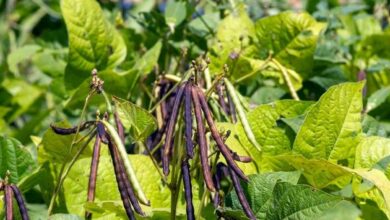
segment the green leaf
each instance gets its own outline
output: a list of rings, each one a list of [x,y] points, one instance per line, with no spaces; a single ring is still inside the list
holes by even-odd
[[[356,206],[356,205],[350,202],[344,200],[339,203],[334,207],[332,209],[328,209],[328,211],[326,211],[317,219],[322,220],[331,220],[329,219],[336,220],[354,220],[359,219],[360,214],[361,216],[361,212]]]
[[[381,137],[371,136],[373,137],[367,137],[363,138],[359,144],[356,149],[355,163],[354,167],[357,168],[371,168],[383,158],[390,155],[390,139]]]
[[[281,171],[300,170],[306,179],[308,183],[316,188],[324,188],[330,186],[335,186],[338,188],[342,188],[346,185],[350,183],[351,179],[351,173],[347,171],[341,166],[322,159],[308,159],[300,155],[279,155],[265,158],[272,165],[272,170],[277,171]]]
[[[22,114],[29,110],[29,109],[34,103],[42,94],[42,90],[38,87],[34,85],[32,85],[25,81],[21,79],[17,79],[7,78],[9,79],[5,79],[2,83],[3,88],[12,95],[11,102],[13,104],[17,106],[17,110],[14,110],[10,117],[9,116],[8,121],[13,121]]]
[[[149,112],[142,108],[132,103],[125,100],[118,99],[114,99],[116,108],[119,116],[123,124],[126,129],[131,129],[132,137],[137,141],[142,141],[148,137],[151,133],[157,129],[157,121]]]
[[[35,53],[41,49],[41,47],[37,45],[25,45],[25,46],[18,48],[10,53],[7,58],[7,60],[8,66],[10,71],[15,74],[20,75],[19,69],[18,68],[18,64],[22,62],[23,61],[30,59]]]
[[[82,220],[82,218],[74,214],[56,214],[49,216],[48,220]]]
[[[298,182],[300,175],[300,171],[294,172],[280,172],[268,173],[262,174],[250,175],[248,184],[243,183],[242,185],[245,190],[245,194],[248,201],[257,219],[265,219],[267,210],[271,208],[272,202],[272,196],[275,185],[279,182],[288,182],[294,184]],[[234,190],[228,194],[225,200],[225,205],[235,210],[242,210],[242,207]]]
[[[364,205],[364,200],[371,200],[375,202],[380,209],[382,211],[386,214],[387,218],[390,218],[390,182],[383,172],[377,169],[368,170],[366,169],[354,169],[354,170],[345,168],[362,179],[363,179],[363,182],[359,181],[353,181],[353,189],[355,196],[359,199],[360,203]],[[366,179],[368,183],[364,182]]]
[[[308,13],[302,13],[285,12],[272,16],[271,16],[258,20],[255,25],[256,29],[257,43],[256,45],[260,59],[266,59],[272,50],[273,57],[286,67],[294,70],[303,76],[303,78],[307,78],[311,72],[313,63],[313,58],[318,37],[324,25],[315,21]]]
[[[74,0],[63,0],[61,3],[61,10],[67,27],[69,38],[69,52],[68,63],[66,67],[65,78],[65,83],[68,90],[73,90],[81,83],[90,76],[92,69],[96,68],[100,70],[113,68],[124,60],[126,55],[126,47],[122,38],[119,33],[107,21],[97,1],[91,0],[80,1]]]
[[[146,75],[150,73],[157,64],[160,54],[162,46],[162,42],[160,41],[159,41],[151,48],[139,59],[137,61],[133,69],[139,71],[140,75]]]
[[[293,148],[294,151],[303,155],[308,158],[318,158],[328,159],[334,163],[340,160],[353,158],[355,148],[361,136],[362,127],[361,124],[362,98],[362,90],[365,83],[344,83],[330,88],[311,109],[308,113],[303,124],[300,129],[296,137]]]
[[[186,3],[182,1],[177,1],[172,0],[168,1],[165,12],[165,19],[168,26],[173,27],[173,28],[183,22],[186,17]]]
[[[256,104],[267,104],[275,101],[279,99],[286,94],[286,90],[285,92],[283,89],[276,87],[262,87],[256,91],[251,97],[251,102],[255,103]]]
[[[273,202],[271,206],[272,208],[268,209],[267,215],[266,219],[315,219],[324,215],[326,215],[343,202],[347,202],[340,197],[332,195],[322,191],[317,190],[309,186],[303,185],[292,185],[291,183],[281,182],[276,184],[273,194]],[[344,210],[346,212],[356,213],[356,209]],[[343,212],[338,212],[339,215],[344,215]],[[337,218],[341,218],[338,215]]]
[[[19,181],[21,179],[27,175],[34,169],[36,165],[32,158],[30,153],[25,149],[19,141],[13,138],[8,137],[4,136],[0,136],[0,178],[3,179],[7,171],[11,172],[10,173],[9,180],[12,183],[17,184]]]
[[[363,119],[362,125],[363,127],[363,133],[367,136],[378,136],[385,137],[387,136],[385,127],[380,123],[376,119],[369,115],[365,115]]]
[[[368,99],[366,108],[366,112],[369,112],[374,109],[378,107],[386,101],[386,100],[390,95],[390,87],[386,87],[381,89],[380,89],[373,93]]]
[[[244,9],[240,7],[237,14],[231,14],[223,19],[219,24],[216,33],[216,41],[211,49],[212,51],[210,54],[211,61],[210,66],[210,71],[212,74],[222,71],[223,65],[230,62],[229,54],[234,53],[243,53],[248,46],[251,38],[255,33],[254,25]],[[234,72],[233,68],[231,72]]]

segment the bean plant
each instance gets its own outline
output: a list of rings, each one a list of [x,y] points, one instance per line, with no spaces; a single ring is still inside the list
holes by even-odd
[[[221,0],[217,1],[155,0],[101,0],[44,0],[22,1],[1,0],[0,25],[0,206],[0,219],[24,219],[259,219],[269,220],[290,219],[390,219],[390,125],[390,57],[389,6],[387,1],[289,1]]]

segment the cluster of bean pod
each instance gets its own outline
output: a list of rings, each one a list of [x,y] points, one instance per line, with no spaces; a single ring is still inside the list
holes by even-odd
[[[92,127],[96,131],[91,134],[95,136],[95,141],[93,149],[88,186],[87,202],[93,202],[95,198],[95,194],[97,175],[101,146],[103,144],[107,145],[111,156],[118,188],[126,213],[129,219],[135,219],[134,211],[143,216],[145,215],[140,205],[140,202],[146,205],[150,205],[149,202],[143,194],[138,182],[135,178],[131,165],[126,158],[127,154],[124,145],[124,131],[123,126],[117,114],[115,112],[114,116],[116,124],[116,130],[108,121],[108,114],[106,113],[103,120],[87,121],[77,126],[69,128],[64,128],[56,126],[52,124],[51,127],[56,134],[65,135],[76,134],[77,132],[81,132]],[[86,219],[91,219],[92,215],[90,212],[86,211],[85,215]]]
[[[8,178],[6,176],[5,180],[1,181],[0,182],[0,191],[4,191],[4,195],[5,213],[6,220],[13,220],[14,218],[13,201],[13,197],[16,200],[22,220],[29,220],[29,217],[27,209],[21,192],[17,186],[8,182]]]
[[[174,134],[180,109],[184,104],[184,122],[185,128],[184,133],[186,154],[181,163],[181,169],[184,185],[185,197],[186,203],[187,219],[195,219],[194,210],[192,202],[192,192],[190,170],[188,161],[194,157],[193,124],[193,116],[192,112],[194,112],[196,123],[196,137],[199,148],[200,161],[205,184],[208,190],[212,192],[217,192],[220,190],[219,183],[220,175],[217,173],[213,175],[209,162],[208,149],[205,124],[203,122],[203,118],[206,121],[212,137],[216,143],[217,149],[225,159],[227,163],[226,170],[228,170],[231,179],[247,216],[251,219],[255,218],[243,193],[239,179],[246,181],[249,180],[238,166],[236,161],[243,162],[250,162],[252,158],[239,156],[234,152],[224,143],[224,139],[218,131],[208,104],[207,98],[201,88],[191,79],[181,84],[178,87],[165,130],[165,140],[161,153],[163,172],[166,177],[169,173],[169,166],[170,158],[175,153],[173,149],[174,139]],[[220,194],[215,193],[216,201]]]

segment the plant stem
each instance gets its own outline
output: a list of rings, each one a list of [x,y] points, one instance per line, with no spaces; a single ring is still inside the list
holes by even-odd
[[[149,149],[142,141],[138,141],[137,144],[144,148],[148,153],[148,154],[152,161],[154,166],[159,174],[161,178],[164,183],[165,184],[169,186],[168,182],[167,181],[165,174],[164,176],[160,168],[159,167],[157,162],[153,156],[152,152]]]
[[[60,172],[60,176],[59,181],[56,186],[55,190],[51,198],[51,200],[48,209],[48,215],[50,216],[54,207],[54,204],[57,196],[61,188],[64,181],[71,169],[74,164],[83,151],[88,145],[93,138],[95,137],[95,132],[93,132],[93,133],[88,139],[82,146],[79,150],[74,156],[70,162],[67,168],[65,169],[66,164],[63,165]]]
[[[268,67],[267,66],[271,59],[271,57],[268,57],[261,66],[257,69],[251,72],[250,73],[243,76],[236,80],[235,80],[234,84],[237,84],[249,78],[254,75],[259,71],[261,71]]]

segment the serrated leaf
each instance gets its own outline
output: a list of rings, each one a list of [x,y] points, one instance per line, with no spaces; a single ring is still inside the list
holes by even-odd
[[[7,171],[11,172],[10,173],[9,180],[12,183],[17,184],[19,181],[21,179],[34,169],[36,165],[32,158],[30,153],[25,149],[19,141],[13,138],[8,137],[4,136],[0,136],[0,178],[3,179]]]
[[[256,47],[258,48],[259,58],[262,59],[266,59],[272,50],[273,57],[286,67],[294,70],[306,78],[311,71],[313,63],[313,58],[319,33],[323,29],[324,25],[315,21],[308,13],[302,13],[285,12],[272,16],[271,16],[258,20],[255,25],[256,29],[257,42]]]
[[[116,66],[124,60],[126,55],[126,47],[123,40],[118,32],[107,22],[98,2],[91,0],[78,1],[76,0],[63,0],[61,3],[61,10],[67,27],[69,38],[69,52],[68,63],[66,67],[65,78],[65,83],[68,90],[72,90],[78,87],[84,80],[90,76],[92,69],[96,68],[102,70]]]
[[[147,138],[157,127],[157,121],[149,112],[142,108],[132,103],[125,100],[118,99],[114,99],[119,118],[120,118],[123,124],[126,129],[131,129],[132,137],[137,141],[141,141]]]
[[[344,83],[330,88],[311,109],[308,113],[303,124],[298,133],[294,142],[293,151],[301,154],[308,158],[320,158],[327,159],[334,162],[345,159],[351,159],[354,155],[354,150],[361,136],[362,127],[361,124],[362,98],[362,90],[365,83]]]

